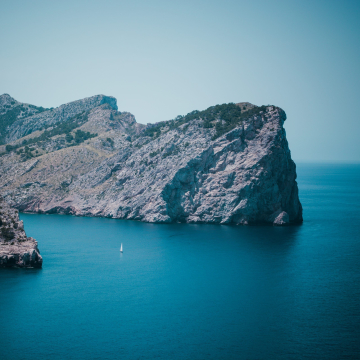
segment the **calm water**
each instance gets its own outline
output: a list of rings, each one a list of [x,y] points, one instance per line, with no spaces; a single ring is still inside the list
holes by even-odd
[[[159,225],[117,220],[53,215],[22,215],[27,233],[37,239],[44,259],[44,269],[4,269],[0,271],[0,358],[4,360],[80,359],[360,359],[360,165],[302,165],[298,167],[300,195],[304,210],[304,225],[296,227],[243,227],[181,224]],[[121,241],[124,247],[124,254],[118,253]]]

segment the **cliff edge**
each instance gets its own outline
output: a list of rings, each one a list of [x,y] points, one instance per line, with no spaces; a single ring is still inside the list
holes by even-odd
[[[282,109],[273,105],[261,106],[245,103],[216,105],[202,111],[195,110],[184,116],[178,116],[174,119],[146,125],[138,124],[132,114],[118,111],[115,98],[99,95],[92,98],[81,100],[53,109],[44,109],[22,104],[10,98],[3,98],[6,103],[0,111],[1,116],[9,122],[9,126],[2,128],[3,152],[0,157],[0,191],[9,203],[21,211],[27,212],[73,214],[80,216],[95,216],[155,222],[217,223],[222,224],[270,224],[279,225],[298,224],[302,222],[302,208],[299,200],[295,164],[292,160],[284,127],[286,115]],[[42,112],[22,119],[36,110]],[[38,119],[43,119],[40,129]]]
[[[31,237],[27,237],[23,225],[23,221],[19,220],[18,210],[16,210],[8,205],[0,195],[0,267],[27,267],[42,268],[42,258],[38,249],[36,240]]]

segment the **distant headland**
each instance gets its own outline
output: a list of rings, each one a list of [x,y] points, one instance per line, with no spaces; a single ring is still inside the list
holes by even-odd
[[[139,124],[131,113],[118,111],[116,99],[110,96],[98,95],[48,109],[18,102],[7,94],[0,95],[0,192],[10,205],[23,212],[72,214],[82,216],[97,216],[160,223],[180,222],[191,223],[244,224],[267,224],[282,225],[302,223],[302,208],[299,200],[295,164],[292,160],[283,124],[286,119],[285,111],[274,105],[256,106],[249,103],[232,103],[213,106],[203,111],[194,111],[184,116],[178,116],[174,119],[146,125]]]

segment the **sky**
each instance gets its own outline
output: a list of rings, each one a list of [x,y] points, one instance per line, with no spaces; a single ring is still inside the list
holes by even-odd
[[[293,160],[300,162],[360,162],[360,116],[357,108],[360,92],[360,1],[307,0],[297,1],[240,0],[174,1],[150,0],[114,1],[70,0],[54,1],[0,0],[0,94],[7,93],[19,101],[45,107],[55,107],[65,103],[98,94],[110,95],[117,98],[119,110],[132,112],[139,123],[150,123],[174,118],[194,110],[202,110],[217,104],[247,101],[257,105],[276,105],[284,109],[288,117],[285,127]]]

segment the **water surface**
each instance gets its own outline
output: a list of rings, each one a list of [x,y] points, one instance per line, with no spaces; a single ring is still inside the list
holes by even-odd
[[[300,196],[304,209],[304,225],[291,227],[244,227],[212,225],[162,224],[149,224],[132,221],[52,215],[21,214],[28,235],[37,238],[44,261],[43,269],[1,269],[0,274],[0,358],[6,360],[79,359],[360,359],[360,268],[360,188],[360,165],[313,165],[299,164],[298,169]],[[124,254],[119,253],[120,242],[124,247]]]

